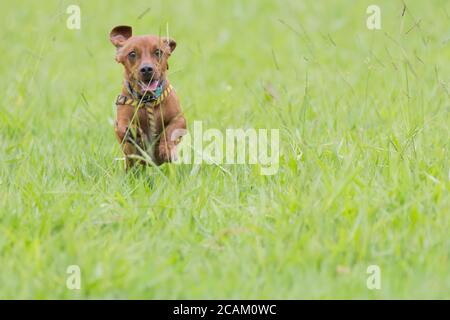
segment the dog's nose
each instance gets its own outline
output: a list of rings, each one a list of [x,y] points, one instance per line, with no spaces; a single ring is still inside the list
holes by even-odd
[[[145,65],[140,68],[140,73],[144,76],[148,76],[152,75],[153,71],[153,67],[150,65]]]

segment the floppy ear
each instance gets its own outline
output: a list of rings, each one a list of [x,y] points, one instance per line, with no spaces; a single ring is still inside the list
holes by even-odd
[[[170,49],[170,53],[171,53],[175,50],[176,46],[177,45],[175,40],[165,37],[167,38],[163,38],[163,41],[167,44]]]
[[[170,38],[166,37],[165,37],[161,39],[163,40],[163,42],[168,46],[169,50],[169,57],[174,50],[175,50],[176,46],[176,41]],[[169,65],[167,62],[167,70],[169,69]]]
[[[117,26],[111,30],[110,35],[110,40],[115,47],[117,48],[121,47],[126,40],[132,36],[132,28],[129,26]]]

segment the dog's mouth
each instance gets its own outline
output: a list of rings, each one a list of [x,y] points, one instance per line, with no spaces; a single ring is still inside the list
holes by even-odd
[[[157,89],[160,82],[159,80],[155,79],[148,81],[141,81],[143,80],[138,81],[138,85],[140,90],[143,95],[148,92],[154,93]]]

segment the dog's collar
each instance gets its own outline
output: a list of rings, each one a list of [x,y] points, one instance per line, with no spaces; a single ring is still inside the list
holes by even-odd
[[[149,107],[153,107],[163,102],[163,100],[167,98],[173,89],[173,87],[169,84],[163,91],[161,87],[160,91],[158,95],[155,99],[145,99],[145,97],[139,98],[135,98],[133,95],[132,97],[125,95],[120,94],[117,98],[115,104],[118,105],[130,105],[134,107],[138,107],[142,106]],[[155,92],[159,91],[157,89]]]
[[[164,80],[160,81],[155,91],[153,92],[148,92],[143,96],[140,94],[138,92],[128,80],[125,80],[125,85],[128,92],[135,100],[140,100],[144,103],[155,101],[161,96],[165,82]]]

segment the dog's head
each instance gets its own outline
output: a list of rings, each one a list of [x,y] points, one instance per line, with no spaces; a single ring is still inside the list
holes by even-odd
[[[154,92],[166,77],[166,71],[168,68],[168,59],[176,46],[176,42],[169,38],[155,36],[151,35],[139,36],[132,36],[132,28],[129,26],[116,26],[110,33],[110,40],[117,49],[116,54],[116,61],[122,63],[125,69],[125,76],[136,91],[137,89],[142,96],[149,92]]]

